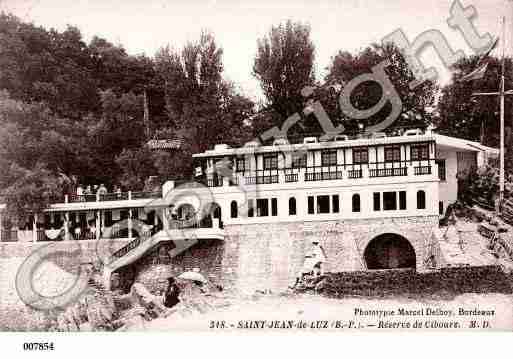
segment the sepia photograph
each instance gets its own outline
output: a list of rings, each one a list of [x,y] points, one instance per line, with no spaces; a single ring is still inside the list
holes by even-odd
[[[55,351],[64,333],[119,332],[117,338],[130,344],[131,332],[211,333],[220,336],[236,333],[309,333],[318,336],[333,334],[403,332],[481,333],[513,332],[513,0],[319,0],[236,1],[232,0],[0,0],[0,333],[52,333],[51,340],[24,340],[19,352]]]

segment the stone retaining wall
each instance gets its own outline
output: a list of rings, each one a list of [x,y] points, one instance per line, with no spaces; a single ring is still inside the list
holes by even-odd
[[[265,290],[283,290],[294,283],[303,266],[306,253],[311,247],[312,239],[317,239],[326,252],[327,260],[323,269],[327,272],[358,271],[366,268],[363,256],[365,249],[371,240],[382,234],[388,233],[397,234],[408,240],[415,250],[418,271],[426,270],[426,260],[430,246],[432,246],[432,231],[438,227],[438,216],[421,216],[415,217],[351,220],[317,222],[239,225],[226,226],[226,244],[236,243],[238,256],[235,287],[244,291]]]
[[[370,296],[375,297],[398,296],[420,296],[424,297],[432,295],[456,295],[466,293],[512,293],[512,276],[505,273],[497,266],[480,266],[478,267],[459,267],[447,268],[427,273],[418,273],[411,270],[393,270],[337,273],[327,273],[325,278],[319,286],[323,295],[339,298],[346,296]]]
[[[51,247],[51,255],[41,262],[38,268],[34,268],[34,288],[43,295],[58,294],[59,290],[65,288],[75,279],[81,264],[98,260],[97,248],[98,243],[94,241],[61,241],[63,242],[9,243],[0,243],[0,308],[6,306],[13,307],[24,307],[25,305],[19,298],[15,286],[16,274],[25,260],[31,255],[36,254],[44,247]],[[109,251],[115,251],[128,242],[115,240],[106,242]]]

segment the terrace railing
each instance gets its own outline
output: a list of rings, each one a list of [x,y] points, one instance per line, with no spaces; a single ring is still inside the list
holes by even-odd
[[[101,195],[99,195],[99,200],[102,201],[109,201],[124,200],[128,200],[129,198],[129,193],[127,192],[120,192],[116,193],[109,193]],[[133,195],[135,193],[132,193],[132,197]]]
[[[154,199],[161,198],[162,196],[162,192],[160,191],[145,191],[141,192],[131,192],[131,198],[132,200],[137,199]]]
[[[162,198],[162,191],[152,191],[134,192],[128,191],[130,192],[121,192],[102,194],[86,194],[80,195],[74,194],[70,194],[66,196],[65,202],[70,203],[90,202],[109,201],[130,200],[139,199],[143,199]]]

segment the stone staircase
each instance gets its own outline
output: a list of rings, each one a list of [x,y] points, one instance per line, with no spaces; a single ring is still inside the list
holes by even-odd
[[[105,287],[110,288],[110,278],[113,272],[120,268],[133,263],[142,257],[160,243],[172,241],[176,247],[168,253],[171,258],[175,257],[186,251],[197,243],[199,238],[204,239],[213,239],[224,240],[224,232],[218,225],[211,228],[190,228],[162,230],[151,236],[139,236],[112,254],[109,262],[104,267],[103,274]]]

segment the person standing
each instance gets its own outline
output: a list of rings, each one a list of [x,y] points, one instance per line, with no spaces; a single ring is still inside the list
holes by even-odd
[[[179,296],[180,294],[180,290],[178,286],[174,277],[169,277],[168,280],[168,286],[164,294],[164,306],[168,308],[170,308],[174,306],[180,302]]]

